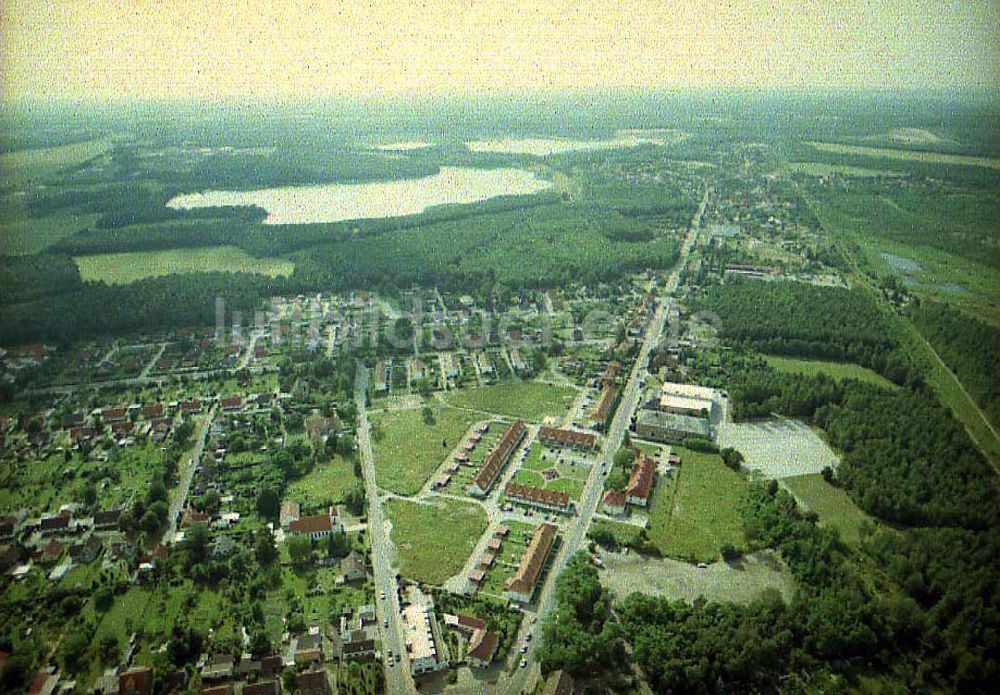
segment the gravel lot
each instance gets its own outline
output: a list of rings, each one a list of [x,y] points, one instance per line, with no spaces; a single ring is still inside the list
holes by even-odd
[[[731,565],[721,561],[702,569],[684,562],[663,558],[648,558],[633,552],[627,554],[598,550],[605,567],[599,571],[601,582],[621,599],[633,592],[692,601],[700,595],[710,600],[748,602],[766,588],[778,589],[786,599],[790,599],[794,588],[791,580],[777,555],[769,551],[754,553]]]
[[[724,423],[719,427],[718,444],[722,447],[732,447],[742,452],[745,458],[744,467],[758,471],[767,478],[779,478],[821,472],[825,466],[836,468],[839,462],[837,456],[817,434],[800,420],[774,419],[769,421],[750,423]]]

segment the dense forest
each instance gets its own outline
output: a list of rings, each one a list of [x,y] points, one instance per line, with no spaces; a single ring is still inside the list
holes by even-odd
[[[908,361],[896,349],[891,330],[874,300],[862,290],[826,287],[790,282],[769,282],[753,279],[738,278],[708,288],[696,301],[695,309],[714,311],[722,320],[722,336],[737,346],[748,346],[765,353],[855,362],[883,374],[896,383],[905,383],[910,375]]]
[[[963,385],[995,424],[1000,423],[1000,330],[946,305],[926,301],[915,307],[911,314],[913,321],[941,358],[958,377]]]

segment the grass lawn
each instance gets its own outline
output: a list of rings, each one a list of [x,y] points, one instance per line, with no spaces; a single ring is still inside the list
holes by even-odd
[[[740,510],[747,488],[744,478],[726,467],[719,456],[691,451],[677,447],[683,464],[674,474],[675,483],[660,476],[650,515],[649,538],[665,556],[696,562],[718,560],[722,544],[730,543],[738,547],[744,546]]]
[[[373,435],[373,450],[379,486],[398,494],[409,495],[417,492],[478,418],[472,414],[457,409],[435,406],[435,422],[431,425],[425,424],[421,409],[395,411],[374,416]]]
[[[74,257],[84,281],[102,281],[109,284],[126,284],[145,278],[179,273],[208,272],[212,271],[258,273],[273,277],[291,275],[295,264],[284,259],[274,258],[253,258],[240,248],[229,246],[176,249],[159,251],[115,253]]]
[[[579,500],[585,485],[585,480],[564,477],[552,481],[546,485],[546,489],[567,493],[572,500]]]
[[[342,502],[346,494],[357,482],[351,462],[335,454],[329,463],[317,465],[309,474],[289,485],[285,496],[298,502],[304,507],[313,508]]]
[[[545,488],[545,479],[541,474],[535,471],[523,469],[519,469],[516,473],[513,479],[514,483],[540,488]]]
[[[797,498],[801,499],[807,506],[819,516],[820,523],[837,529],[845,541],[854,544],[860,541],[859,530],[862,522],[870,518],[855,505],[846,492],[826,482],[820,473],[785,478],[783,481]]]
[[[801,374],[812,377],[820,374],[824,374],[836,380],[852,379],[888,388],[896,388],[892,382],[871,370],[852,363],[837,362],[802,359],[768,355],[766,358],[769,365],[779,371],[788,373]]]
[[[467,388],[449,393],[446,397],[449,403],[456,406],[469,408],[537,422],[548,416],[562,417],[566,414],[576,395],[576,391],[572,388],[533,381],[511,382],[476,388]]]
[[[478,505],[466,504],[451,501],[426,504],[392,498],[386,505],[386,513],[392,524],[393,539],[399,551],[401,560],[401,574],[410,579],[434,585],[439,585],[461,570],[487,525],[486,513]]]
[[[641,529],[637,526],[628,523],[615,521],[600,518],[594,520],[588,532],[588,536],[592,532],[598,530],[606,530],[610,532],[620,546],[626,546],[634,540],[639,534]]]

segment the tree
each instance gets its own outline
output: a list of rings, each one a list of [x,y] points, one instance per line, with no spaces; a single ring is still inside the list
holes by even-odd
[[[277,519],[280,513],[280,498],[278,492],[270,488],[264,488],[258,495],[256,502],[256,508],[258,515],[265,519],[273,521]]]
[[[113,606],[114,600],[114,592],[109,586],[101,586],[94,592],[93,597],[94,606],[96,610],[103,613],[109,610]]]
[[[70,672],[76,672],[82,662],[90,643],[91,636],[89,632],[85,630],[78,629],[74,630],[70,630],[68,635],[63,639],[62,646],[62,662],[65,669]]]
[[[279,556],[278,551],[270,534],[266,530],[258,533],[254,546],[255,557],[258,563],[263,566],[268,566],[275,562]]]
[[[217,514],[221,507],[221,498],[217,491],[211,490],[198,499],[196,506],[202,511],[212,515]]]
[[[120,655],[119,651],[120,647],[118,639],[116,635],[112,633],[107,633],[100,641],[98,647],[98,655],[102,665],[109,666],[117,663]]]
[[[628,448],[623,447],[616,452],[613,458],[614,466],[627,473],[633,464],[635,456],[633,450]]]
[[[309,562],[312,558],[312,545],[309,537],[302,535],[293,535],[287,540],[289,556],[293,564],[299,565],[303,565]]]
[[[189,569],[195,565],[203,563],[208,559],[211,540],[211,532],[207,525],[203,524],[196,524],[186,531],[183,547],[185,554],[185,564]]]
[[[349,540],[346,533],[332,533],[327,538],[327,552],[330,557],[337,558],[343,558],[349,553],[350,547]]]
[[[343,502],[352,515],[359,516],[363,513],[366,501],[365,491],[363,486],[360,482],[356,482],[346,494]]]
[[[167,500],[167,494],[166,487],[162,480],[155,479],[151,482],[147,492],[146,498],[148,503]]]
[[[82,501],[86,506],[91,507],[97,502],[97,492],[96,487],[91,483],[87,483],[82,490]]]
[[[735,449],[726,447],[719,451],[725,465],[731,469],[738,472],[742,463],[744,458],[741,452]]]
[[[161,521],[154,511],[150,510],[144,513],[139,522],[139,528],[145,533],[150,536],[154,535],[161,529]]]

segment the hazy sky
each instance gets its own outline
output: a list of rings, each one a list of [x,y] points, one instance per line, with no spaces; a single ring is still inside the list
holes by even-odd
[[[566,2],[559,0],[505,0],[344,2],[185,0],[0,0],[0,70],[4,97],[321,97],[326,95],[504,91],[602,87],[794,86],[884,88],[988,86],[1000,85],[1000,0],[785,0],[685,0]]]

